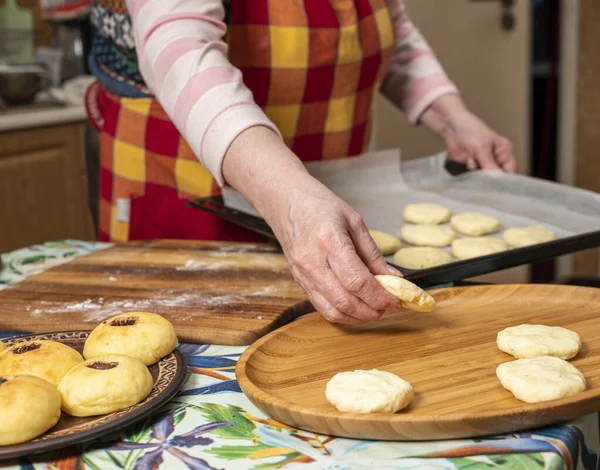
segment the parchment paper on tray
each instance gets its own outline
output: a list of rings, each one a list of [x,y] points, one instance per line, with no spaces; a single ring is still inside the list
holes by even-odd
[[[385,150],[350,158],[313,162],[306,164],[308,171],[354,208],[364,219],[368,227],[398,235],[403,224],[402,214],[405,204],[420,202],[436,202],[446,205],[454,214],[467,211],[479,212],[497,217],[502,223],[501,230],[528,225],[543,225],[552,230],[561,238],[600,230],[600,195],[595,193],[564,185],[530,177],[506,174],[499,171],[473,171],[454,177],[443,167],[447,157],[445,153],[401,163],[400,150]],[[237,192],[230,188],[225,188],[223,195],[224,201],[227,206],[252,215],[259,216],[253,207]]]

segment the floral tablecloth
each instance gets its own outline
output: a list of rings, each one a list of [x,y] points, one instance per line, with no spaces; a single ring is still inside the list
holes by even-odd
[[[461,470],[505,469],[524,470],[551,469],[599,469],[599,414],[588,415],[570,424],[545,428],[534,431],[483,439],[425,442],[385,442],[350,440],[325,436],[290,428],[268,418],[246,399],[235,380],[234,367],[244,347],[184,344],[179,347],[187,359],[189,367],[188,379],[178,396],[159,413],[116,435],[59,452],[0,463],[0,468],[41,469],[231,469],[267,469],[284,467],[288,469],[334,469],[338,470],[366,468],[380,469]],[[105,248],[111,245],[68,240],[30,247],[3,255],[4,268],[0,274],[0,289],[29,275],[77,256]],[[7,337],[10,332],[1,332],[0,336]]]

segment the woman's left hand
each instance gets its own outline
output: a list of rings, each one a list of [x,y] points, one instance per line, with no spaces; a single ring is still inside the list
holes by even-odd
[[[510,141],[489,128],[483,121],[466,109],[459,97],[455,95],[444,95],[436,100],[421,116],[421,122],[444,139],[449,152],[453,159],[466,165],[470,169],[480,168],[485,169],[499,169],[511,173],[516,172],[516,159]]]

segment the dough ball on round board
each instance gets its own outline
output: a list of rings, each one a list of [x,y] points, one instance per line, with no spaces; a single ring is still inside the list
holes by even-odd
[[[489,237],[468,237],[455,240],[452,243],[452,247],[453,255],[458,259],[463,260],[490,255],[496,253],[506,251],[508,247],[502,239]]]
[[[0,446],[17,444],[26,442],[39,436],[54,426],[59,420],[61,413],[61,399],[56,387],[44,379],[29,375],[18,375],[16,376],[0,376]]]
[[[121,354],[136,358],[146,365],[152,365],[173,351],[178,343],[174,326],[167,320],[161,316],[153,313],[143,312],[129,312],[105,320],[92,331],[85,343],[84,350],[84,357],[88,359],[108,354]]]
[[[512,248],[519,248],[543,243],[555,240],[557,236],[554,232],[542,226],[531,226],[527,227],[514,228],[506,230],[503,234],[504,241]]]
[[[58,390],[62,400],[62,407],[63,411],[73,416],[81,417],[108,414],[134,405],[145,399],[151,392],[153,385],[153,379],[147,367],[138,359],[124,355],[110,354],[96,357],[85,361],[68,372],[58,385]]]
[[[430,247],[407,247],[399,250],[395,253],[393,258],[394,264],[407,269],[424,269],[450,263],[454,261],[453,257],[448,253],[436,248]]]
[[[537,325],[529,324],[523,324],[516,326],[506,328],[498,333],[497,338],[497,345],[500,350],[517,358],[532,358],[540,356],[552,356],[564,359],[569,359],[575,356],[579,351],[582,345],[580,337],[577,333],[568,329],[556,326]]]
[[[447,226],[429,225],[405,225],[402,229],[402,236],[403,240],[412,245],[420,246],[439,247],[444,247],[449,246],[456,237],[454,230]]]
[[[352,372],[342,372],[335,375],[326,385],[326,398],[338,411],[354,413],[394,413],[408,406],[414,395],[413,385],[390,372],[375,370],[356,370]]]
[[[405,221],[415,224],[439,224],[447,222],[450,218],[451,212],[448,208],[442,205],[433,203],[417,203],[406,205],[404,210],[403,217]]]
[[[57,341],[41,340],[31,340],[18,343],[0,353],[0,376],[25,374],[39,377],[56,386],[68,371],[83,361],[81,354],[74,349]]]
[[[376,230],[369,230],[369,232],[374,241],[381,253],[385,256],[395,253],[402,245],[401,240],[391,234],[384,232]]]
[[[459,233],[469,236],[480,236],[497,232],[500,227],[500,221],[494,217],[483,214],[466,212],[453,216],[451,219],[451,225]]]
[[[436,305],[435,300],[425,291],[411,282],[401,277],[390,275],[374,275],[375,278],[385,290],[397,297],[406,308],[421,312],[430,312],[434,310]]]
[[[582,373],[570,363],[562,359],[551,356],[541,356],[534,358],[520,359],[500,364],[495,371],[503,387],[510,391],[516,398],[527,403],[535,403],[558,399],[574,395],[586,389],[586,380]]]

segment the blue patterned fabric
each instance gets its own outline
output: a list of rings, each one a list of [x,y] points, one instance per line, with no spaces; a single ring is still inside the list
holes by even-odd
[[[88,64],[91,72],[107,90],[119,96],[134,98],[144,98],[153,95],[145,83],[138,66],[133,35],[133,29],[130,17],[126,14],[109,10],[95,1],[93,1],[90,13],[90,21],[94,28],[94,36],[92,42],[91,53],[88,59]]]

